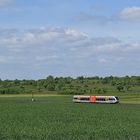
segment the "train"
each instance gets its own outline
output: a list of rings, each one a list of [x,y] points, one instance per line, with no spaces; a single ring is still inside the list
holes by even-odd
[[[94,96],[80,95],[74,95],[72,101],[75,103],[104,103],[108,104],[106,103],[110,104],[114,104],[119,103],[119,98],[116,96]]]

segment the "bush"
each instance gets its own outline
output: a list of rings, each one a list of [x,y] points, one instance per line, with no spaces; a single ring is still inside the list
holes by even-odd
[[[69,95],[83,95],[84,93],[85,92],[73,91],[60,91],[62,92],[58,92],[58,94]]]
[[[19,94],[20,92],[18,89],[8,88],[4,89],[0,89],[0,94]]]

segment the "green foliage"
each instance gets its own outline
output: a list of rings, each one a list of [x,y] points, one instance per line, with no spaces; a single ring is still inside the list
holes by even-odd
[[[75,94],[75,92],[79,94],[104,94],[114,92],[119,92],[123,94],[125,92],[129,92],[133,94],[135,92],[140,92],[140,76],[134,76],[128,77],[130,76],[120,77],[115,77],[111,76],[107,77],[97,77],[99,76],[92,77],[88,77],[80,76],[76,78],[66,77],[54,77],[50,75],[46,79],[32,80],[17,80],[19,79],[11,80],[1,80],[0,78],[0,94],[13,94],[22,93],[20,94],[26,93],[30,93],[30,91],[34,93],[56,92],[68,94]]]
[[[58,94],[67,95],[83,95],[85,93],[81,91],[71,90],[68,90],[64,91],[58,92]]]
[[[19,94],[21,90],[16,88],[4,88],[0,89],[0,94]]]
[[[124,89],[123,85],[120,84],[119,83],[116,87],[119,92],[123,91]]]

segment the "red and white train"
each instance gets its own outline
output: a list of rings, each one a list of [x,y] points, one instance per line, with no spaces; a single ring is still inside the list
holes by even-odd
[[[112,104],[119,103],[119,98],[115,96],[93,96],[79,95],[74,95],[73,98],[73,102],[78,103],[111,103]]]

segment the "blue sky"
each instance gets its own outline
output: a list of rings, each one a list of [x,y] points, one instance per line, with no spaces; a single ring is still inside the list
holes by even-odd
[[[38,79],[47,77],[48,75],[59,76],[70,76],[74,77],[82,75],[85,76],[111,76],[140,75],[140,38],[139,40],[140,32],[140,1],[136,0],[95,0],[27,0],[29,1],[21,0],[0,0],[0,79]]]

